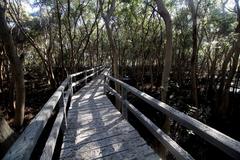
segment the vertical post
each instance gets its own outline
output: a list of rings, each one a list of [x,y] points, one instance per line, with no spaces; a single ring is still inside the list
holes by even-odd
[[[63,123],[61,127],[61,131],[64,132],[67,126],[66,111],[66,104],[64,100],[64,90],[62,90],[62,93],[58,103],[59,105],[59,110],[63,107],[64,112],[63,115],[64,113],[63,117],[64,115]]]
[[[95,69],[96,69],[94,66],[93,71],[93,78],[97,77],[96,76],[96,75],[95,71],[96,73]]]
[[[70,89],[70,99],[72,97],[73,93],[72,80],[72,76],[70,75],[69,85]]]
[[[125,102],[127,100],[127,96],[128,92],[126,88],[122,87],[122,113],[125,119],[128,120],[128,110],[126,105]]]
[[[104,93],[106,96],[106,84],[107,86],[106,82],[107,84],[106,78],[107,78],[105,74],[103,74],[104,78],[104,84],[103,82],[104,86],[103,85],[104,89]]]
[[[85,78],[84,76],[85,80],[85,86],[87,83],[87,71],[85,71]]]

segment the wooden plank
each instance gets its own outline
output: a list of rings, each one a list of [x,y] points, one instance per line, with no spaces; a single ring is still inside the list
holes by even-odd
[[[95,68],[91,69],[68,76],[55,92],[41,110],[26,128],[20,136],[5,155],[4,159],[29,159],[38,139],[42,132],[52,112],[59,100],[61,96],[61,95],[67,86],[70,86],[64,99],[66,102],[68,99],[70,93],[71,96],[70,90],[72,90],[71,86],[72,86],[71,82],[71,78],[78,75],[83,74],[81,73],[92,71],[96,69],[93,69]],[[102,67],[97,67],[97,70],[101,70]]]
[[[111,128],[110,128],[107,126],[102,127],[98,128],[81,128],[81,130],[77,130],[79,129],[72,131],[74,130],[69,130],[67,134],[65,135],[65,139],[63,139],[67,141],[67,139],[72,138],[73,134],[75,136],[81,137],[79,138],[84,137],[86,137],[91,135],[98,134],[106,132],[106,130],[111,130],[111,133],[115,132],[119,130],[129,132],[129,131],[133,131],[135,129],[131,127],[128,126],[130,125],[118,125],[117,127],[115,126]]]
[[[78,109],[70,110],[68,113],[69,116],[74,116],[72,117],[76,116],[80,117],[81,115],[81,117],[89,115],[89,116],[93,113],[92,109],[86,107],[83,109]],[[107,113],[117,113],[115,108],[113,106],[107,105],[108,106],[100,107],[96,107],[95,112],[97,112],[102,115],[102,114]]]
[[[89,114],[83,114],[85,115],[78,114],[80,115],[75,118],[74,117],[74,121],[70,120],[67,122],[71,124],[72,123],[78,124],[83,121],[85,122],[83,123],[89,122],[93,122],[91,121],[98,122],[95,120],[102,120],[104,121],[105,119],[109,119],[108,120],[112,118],[115,118],[121,116],[121,114],[120,113],[113,110],[115,112],[107,112],[104,114],[95,114],[97,115]]]
[[[155,152],[146,144],[146,143],[140,136],[138,132],[126,121],[120,113],[113,105],[103,92],[104,89],[103,84],[102,74],[99,79],[91,82],[85,86],[78,92],[79,96],[75,95],[74,94],[73,98],[68,115],[68,127],[64,135],[61,154],[59,159],[94,159],[98,158],[103,159],[113,157],[116,153],[120,156],[125,157],[119,153],[123,151],[125,155],[129,155],[130,158],[133,155],[143,155],[144,151],[149,149],[149,156]]]
[[[72,112],[77,113],[75,112],[81,113],[79,112],[83,113],[88,112],[92,109],[88,107],[88,104],[78,104],[82,106],[81,108],[70,108],[69,112]],[[110,104],[105,104],[97,103],[95,104],[94,105],[95,110],[101,110],[108,109],[112,109],[115,107]]]
[[[78,72],[70,75],[71,77],[75,77],[80,75],[86,72],[84,71],[80,71],[82,72]]]
[[[61,103],[59,111],[56,118],[49,136],[44,148],[42,154],[40,158],[42,160],[51,160],[54,152],[55,147],[59,133],[61,127],[64,126],[66,129],[66,125],[67,125],[65,120],[66,116],[66,111],[67,103],[70,97],[71,91],[72,90],[68,90],[64,96],[62,94],[60,101],[61,99]]]
[[[132,160],[160,160],[159,156],[155,153],[153,151],[149,146],[145,145],[141,146],[139,146],[135,151],[131,152],[129,152],[129,150],[123,152],[119,152],[108,156],[100,157],[102,158],[97,158],[97,160],[103,159],[106,160],[116,160],[114,159],[118,160],[119,158],[119,160],[123,159]]]
[[[46,143],[42,154],[40,159],[43,160],[51,160],[53,155],[56,143],[60,129],[63,121],[64,115],[64,107],[61,107],[58,114],[56,119],[53,125],[53,127],[50,134],[48,139]]]
[[[128,105],[129,110],[134,114],[151,133],[165,146],[177,159],[182,160],[193,160],[194,158],[183,149],[173,140],[159,128],[148,118],[138,110],[130,103],[126,100],[124,102],[127,107]]]
[[[134,133],[136,134],[122,135],[121,134],[114,136],[108,137],[104,139],[100,139],[96,141],[90,141],[87,143],[82,143],[75,145],[73,145],[69,147],[64,147],[63,152],[62,152],[64,156],[60,157],[62,158],[71,156],[72,152],[72,151],[76,151],[78,150],[83,151],[87,151],[93,149],[95,149],[108,146],[114,144],[118,143],[122,143],[127,140],[131,143],[135,141],[138,141],[139,143],[139,134],[138,134]],[[140,140],[144,141],[142,139]],[[145,142],[141,142],[143,143]]]
[[[141,147],[144,146],[145,142],[144,140],[134,139],[134,141],[130,141],[126,142],[125,141],[116,143],[114,143],[104,146],[98,146],[98,143],[93,146],[90,146],[90,148],[85,146],[80,148],[80,149],[75,150],[71,150],[69,154],[65,157],[73,157],[73,156],[77,159],[94,159],[104,157],[106,156],[115,154],[122,151],[129,151],[129,148],[131,148],[135,150],[134,155],[142,153],[139,150],[143,151]],[[151,152],[153,152],[152,149]]]
[[[138,133],[134,130],[127,131],[129,130],[125,128],[126,131],[127,132],[123,133],[121,131],[109,133],[97,133],[92,135],[86,136],[85,137],[80,135],[79,136],[75,141],[69,140],[64,141],[64,146],[63,150],[69,149],[70,150],[77,148],[82,148],[86,147],[89,143],[93,143],[93,141],[95,145],[96,143],[97,148],[103,146],[107,143],[112,143],[116,137],[121,137],[126,139],[121,142],[127,143],[128,142],[130,141],[130,137],[137,137],[137,141],[138,141],[142,140]],[[126,141],[127,139],[127,142]],[[100,143],[101,142],[103,143]]]
[[[74,87],[84,82],[86,78],[85,76],[84,78],[72,83],[72,87]]]
[[[94,68],[90,68],[92,69],[85,70],[77,73],[71,74],[71,77],[75,77],[87,72],[94,70]]]
[[[71,78],[78,76],[85,73],[89,73],[88,72],[96,70],[98,72],[102,71],[101,70],[102,67],[103,69],[103,66],[99,66],[99,67],[92,68],[87,70],[76,73],[70,75]],[[72,83],[72,87],[74,87],[80,84],[86,80],[87,79],[95,75],[97,73],[96,72],[92,73],[92,74],[87,76],[82,79]]]
[[[220,132],[213,128],[208,126],[197,120],[187,115],[156,99],[145,93],[140,91],[133,87],[119,80],[108,75],[105,75],[106,77],[119,84],[130,92],[146,102],[152,106],[156,109],[165,114],[187,128],[192,130],[198,135],[230,156],[236,159],[239,159],[240,155],[240,142]]]
[[[97,119],[93,121],[94,120],[89,120],[83,121],[76,123],[72,124],[71,122],[68,126],[68,130],[69,129],[75,128],[74,129],[78,127],[93,127],[93,126],[97,127],[105,125],[110,125],[108,124],[115,122],[113,121],[119,120],[120,122],[120,118],[116,116],[117,117],[112,117],[101,119]]]
[[[130,127],[129,128],[127,123],[125,126],[120,128],[116,127],[113,128],[115,129],[112,129],[105,127],[106,128],[105,132],[101,130],[101,131],[97,129],[94,133],[94,131],[85,133],[83,134],[78,134],[80,135],[75,134],[71,136],[65,137],[64,142],[74,142],[76,144],[81,142],[82,143],[84,139],[86,143],[86,138],[88,138],[88,141],[96,141],[98,139],[103,139],[110,136],[115,135],[122,134],[126,134],[136,132],[134,128]]]
[[[51,115],[53,110],[58,102],[64,90],[68,84],[69,80],[69,77],[64,80],[64,81],[50,98],[40,111],[34,118],[15,142],[5,155],[3,159],[6,160],[12,159],[17,160],[26,159],[24,160],[30,159],[31,154],[36,144],[38,139],[42,132],[48,120]]]

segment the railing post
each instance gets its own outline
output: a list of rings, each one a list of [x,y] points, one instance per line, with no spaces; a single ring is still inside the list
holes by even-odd
[[[72,76],[70,75],[69,85],[70,89],[70,99],[72,97],[73,93],[72,80]]]
[[[62,94],[60,98],[58,104],[59,102],[59,110],[62,106],[64,110],[64,111],[63,115],[64,113],[63,117],[64,115],[63,122],[63,123],[61,127],[61,131],[64,132],[67,127],[66,111],[66,104],[64,98],[64,90],[62,90]]]
[[[125,119],[128,120],[128,112],[127,105],[125,103],[126,99],[127,101],[127,96],[128,92],[126,88],[122,87],[122,113]]]
[[[94,76],[96,79],[97,75],[97,68],[95,66],[94,71]]]
[[[102,75],[104,76],[104,84],[103,82],[104,86],[103,85],[104,89],[104,93],[106,96],[106,84],[107,86],[106,81],[107,83],[106,78],[107,78],[106,75]]]
[[[85,78],[84,76],[85,80],[85,86],[87,83],[87,71],[85,71]]]

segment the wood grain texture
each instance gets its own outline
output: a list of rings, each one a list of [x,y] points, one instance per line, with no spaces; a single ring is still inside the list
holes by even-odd
[[[65,79],[65,80],[50,98],[46,104],[45,104],[41,110],[34,118],[19,137],[6,154],[3,159],[6,160],[10,160],[14,159],[15,160],[30,159],[31,154],[38,140],[38,139],[42,132],[47,122],[58,102],[63,93],[64,90],[68,84],[69,80],[69,77]]]
[[[198,135],[227,154],[235,159],[239,159],[240,157],[240,142],[232,138],[201,122],[183,113],[164,103],[145,93],[115,78],[105,74],[105,77],[117,83],[122,87],[126,89],[133,94],[149,104],[154,108],[161,112],[165,114],[187,128],[192,130]],[[122,99],[120,95],[114,90],[106,85],[106,88],[120,99]]]
[[[130,159],[159,159],[158,155],[152,150],[140,136],[138,132],[126,121],[121,114],[113,105],[103,92],[104,89],[103,84],[103,76],[101,76],[88,84],[84,87],[72,97],[71,105],[68,112],[68,127],[64,135],[60,159]]]

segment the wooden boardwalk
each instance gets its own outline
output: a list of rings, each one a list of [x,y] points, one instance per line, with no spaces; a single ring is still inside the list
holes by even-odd
[[[64,135],[60,159],[120,159],[118,160],[127,159],[159,159],[158,155],[148,146],[144,140],[134,128],[125,120],[121,114],[113,105],[104,93],[103,83],[103,77],[102,75],[97,78],[93,80],[85,86],[72,97],[71,104],[68,113],[67,123],[67,128]]]
[[[216,147],[229,156],[235,159],[240,159],[240,142],[216,130],[185,114],[139,90],[109,75],[101,75],[86,85],[72,97],[74,87],[84,82],[93,77],[102,71],[105,67],[99,66],[94,68],[69,75],[61,84],[26,128],[5,155],[3,160],[24,160],[35,159],[40,156],[40,160],[51,160],[54,154],[59,152],[59,148],[55,144],[62,144],[60,159],[114,159],[118,160],[127,159],[144,159],[151,160],[160,159],[158,155],[152,150],[140,136],[138,132],[129,124],[115,108],[108,98],[104,94],[104,88],[121,101],[123,113],[127,118],[126,108],[152,133],[150,135],[155,137],[176,159],[184,160],[186,159],[191,160],[195,159],[191,155],[180,146],[134,106],[128,100],[127,95],[132,94],[144,101],[160,112],[177,122]],[[122,88],[121,95],[109,85],[109,81],[116,83]],[[60,107],[52,126],[52,121],[48,123],[56,107]],[[59,136],[60,131],[65,131],[63,141]],[[39,145],[37,144],[42,141],[45,142],[45,146]],[[65,110],[69,107],[67,119]],[[48,131],[49,132],[47,141],[45,135]],[[103,77],[105,78],[107,83],[104,84]]]

